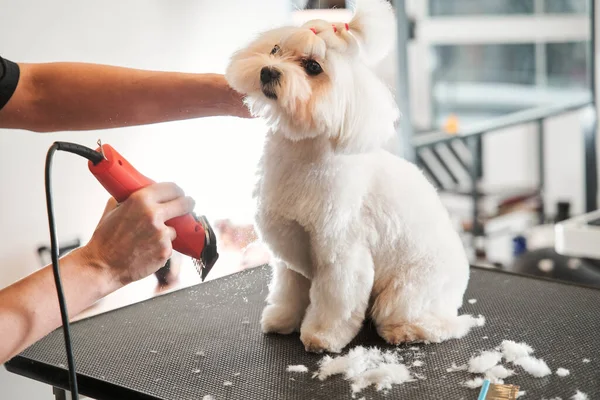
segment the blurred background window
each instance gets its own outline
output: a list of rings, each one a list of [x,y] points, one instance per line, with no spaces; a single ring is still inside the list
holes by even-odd
[[[437,16],[470,15],[486,15],[509,14],[532,14],[534,11],[534,0],[430,0],[429,4],[430,16]]]
[[[427,13],[423,16],[421,21],[427,31],[436,30],[435,38],[445,35],[442,40],[434,40],[428,44],[430,63],[430,101],[431,115],[430,126],[426,126],[424,130],[441,128],[450,116],[458,118],[463,125],[541,105],[580,99],[589,94],[589,69],[590,59],[586,20],[589,16],[589,1],[583,0],[429,0]],[[438,30],[436,22],[445,24],[448,19],[452,20],[453,29]],[[512,29],[519,29],[520,36],[515,39]],[[531,23],[531,29],[522,29]],[[488,20],[492,25],[486,29]]]
[[[543,3],[545,7],[545,12],[550,13],[578,13],[587,14],[589,11],[589,0],[544,0]]]

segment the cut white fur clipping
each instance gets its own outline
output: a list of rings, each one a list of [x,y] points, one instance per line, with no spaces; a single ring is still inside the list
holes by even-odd
[[[588,395],[578,390],[577,390],[575,394],[571,397],[571,400],[587,400],[589,399]]]
[[[551,371],[547,364],[542,360],[532,356],[531,355],[534,351],[532,347],[523,342],[519,343],[509,340],[504,340],[500,347],[502,351],[503,355],[507,362],[511,362],[515,365],[521,366],[524,370],[533,376],[539,378],[551,374]]]
[[[452,363],[451,367],[446,370],[448,372],[464,371],[468,369],[468,365],[465,364],[460,366],[457,366],[456,363]]]
[[[308,368],[306,366],[302,365],[290,365],[287,367],[287,371],[290,372],[297,372],[301,373],[308,372]]]
[[[518,359],[524,357],[529,356],[534,351],[531,347],[525,343],[517,343],[511,340],[504,340],[501,344],[501,350],[506,361],[509,362],[513,362]]]
[[[540,378],[551,374],[551,371],[547,364],[542,360],[531,356],[526,356],[518,359],[513,362],[516,365],[520,366],[527,372],[531,375],[535,377]]]
[[[589,359],[585,358],[583,359],[583,363],[588,363],[591,361]]]
[[[525,395],[526,393],[526,391],[519,391],[517,394],[516,398],[518,398]]]
[[[483,373],[489,370],[500,362],[502,358],[502,353],[495,351],[484,351],[479,355],[471,358],[468,363],[469,366],[468,371],[472,373]]]
[[[375,348],[366,348],[362,346],[357,346],[349,351],[346,355],[342,355],[334,357],[327,355],[322,358],[319,363],[319,371],[316,375],[320,380],[324,380],[330,376],[339,374],[343,375],[345,379],[351,381],[351,389],[354,394],[374,384],[377,391],[390,390],[393,384],[401,384],[408,381],[414,380],[409,370],[405,365],[400,363],[398,355],[390,351],[383,352],[379,349]]]
[[[474,304],[478,301],[475,299],[470,299],[469,298],[468,303],[473,304]]]
[[[414,376],[418,379],[422,380],[426,380],[426,377],[422,374],[417,373],[413,373]]]
[[[480,377],[477,377],[473,379],[465,382],[464,381],[464,385],[471,389],[474,389],[482,386],[484,379]]]
[[[551,374],[552,372],[544,360],[538,358],[531,355],[534,351],[532,347],[523,342],[519,343],[511,340],[503,340],[501,345],[492,350],[483,351],[478,355],[471,358],[467,365],[457,366],[454,362],[450,368],[447,368],[447,372],[452,372],[464,370],[476,375],[473,379],[463,382],[463,385],[472,389],[480,387],[484,379],[489,379],[492,384],[504,384],[504,380],[516,374],[515,370],[508,368],[501,363],[504,358],[507,362],[520,367],[527,373],[537,378],[541,378]],[[558,368],[555,373],[559,376],[567,376],[570,372],[564,368]],[[524,391],[519,395],[525,395]],[[558,398],[550,400],[561,400]]]
[[[206,395],[201,399],[204,400],[215,400],[215,398],[211,395]]]
[[[501,365],[497,365],[485,371],[485,376],[493,382],[500,379],[505,379],[513,375],[514,375],[514,371],[510,369],[508,369]]]
[[[233,384],[233,383],[229,381],[226,381],[222,384],[225,386],[232,386]]]
[[[406,366],[402,364],[382,364],[374,369],[366,371],[357,376],[353,381],[352,388],[353,393],[357,393],[370,386],[375,385],[377,391],[386,390],[390,390],[393,384],[401,384],[410,380],[411,376],[410,372]]]
[[[412,364],[412,366],[419,367],[423,366],[424,364],[424,362],[420,360],[415,360]]]

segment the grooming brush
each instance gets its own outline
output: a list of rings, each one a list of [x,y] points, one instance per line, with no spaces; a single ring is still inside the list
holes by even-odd
[[[211,226],[205,216],[198,217],[193,213],[178,217],[165,222],[166,225],[175,228],[177,235],[172,244],[173,249],[192,258],[197,271],[201,276],[203,282],[219,257],[217,250],[216,237]],[[95,150],[103,155],[103,160],[95,164],[91,161],[87,162],[91,172],[109,193],[120,203],[124,201],[133,193],[155,182],[140,173],[120,154],[111,146],[98,141],[99,147]]]
[[[491,383],[489,379],[485,379],[482,385],[479,396],[477,400],[516,400],[519,392],[519,386],[514,385],[500,384],[495,384]]]

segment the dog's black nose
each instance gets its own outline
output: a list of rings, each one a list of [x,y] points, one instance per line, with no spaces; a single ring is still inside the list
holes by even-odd
[[[271,67],[263,67],[261,70],[260,75],[260,79],[263,84],[266,84],[271,83],[279,79],[279,78],[281,74],[278,70]]]

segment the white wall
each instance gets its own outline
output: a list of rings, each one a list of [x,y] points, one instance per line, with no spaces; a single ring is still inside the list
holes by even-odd
[[[263,128],[260,122],[225,118],[208,119],[93,132],[42,134],[11,130],[0,130],[0,235],[0,288],[39,268],[35,248],[49,242],[44,189],[44,164],[47,148],[56,140],[74,141],[93,147],[98,138],[112,145],[143,173],[154,179],[175,181],[196,199],[198,212],[206,214],[211,220],[224,217],[247,220],[253,171],[261,144]],[[290,4],[284,0],[262,0],[258,2],[242,0],[178,0],[78,1],[0,0],[0,55],[14,61],[31,62],[66,61],[101,63],[147,69],[192,72],[223,72],[229,55],[257,31],[286,22]],[[59,241],[79,237],[87,241],[109,196],[88,171],[85,160],[67,153],[57,153],[54,166],[54,195]],[[50,399],[52,391],[47,387],[10,375],[2,368],[0,374],[1,398],[21,398]],[[235,172],[225,173],[220,167],[233,168]]]

